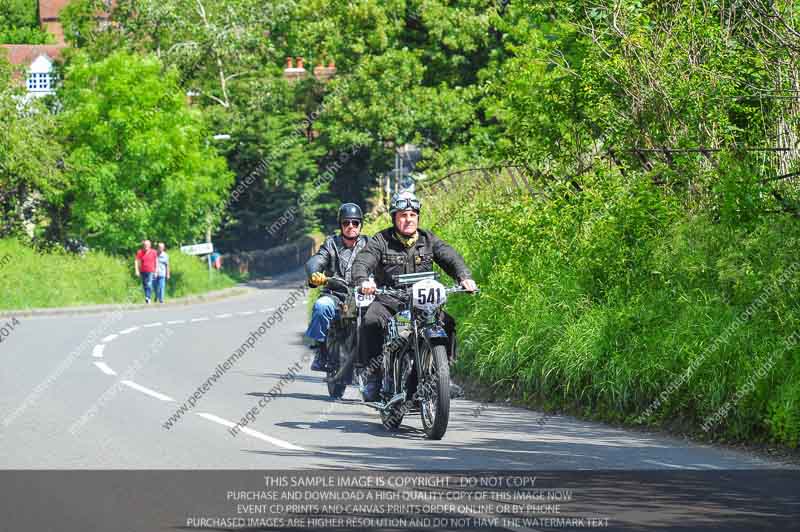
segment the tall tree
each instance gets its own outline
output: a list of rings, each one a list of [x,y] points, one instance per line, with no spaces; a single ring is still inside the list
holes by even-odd
[[[165,70],[159,59],[118,52],[99,62],[91,62],[83,53],[73,57],[65,72],[64,89],[59,96],[64,109],[59,118],[68,154],[66,160],[69,187],[63,194],[64,208],[69,210],[68,232],[112,251],[129,250],[142,236],[149,235],[175,243],[191,241],[202,236],[209,225],[215,225],[223,214],[219,209],[234,178],[210,144],[211,135],[197,111],[189,108],[183,90],[179,87],[177,71]]]

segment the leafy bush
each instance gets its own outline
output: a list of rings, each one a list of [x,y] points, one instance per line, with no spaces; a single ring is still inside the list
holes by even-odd
[[[14,27],[10,28],[4,28],[0,27],[0,44],[28,44],[33,45],[46,44],[50,44],[55,42],[53,35],[38,28],[27,28],[29,27],[18,28]]]
[[[482,191],[477,183],[465,183],[455,191],[426,197],[426,203],[440,206],[423,213],[422,221],[464,254],[483,290],[481,297],[455,299],[448,307],[458,317],[462,354],[456,370],[539,402],[612,421],[675,424],[697,428],[728,404],[727,415],[711,428],[713,435],[740,440],[771,439],[794,447],[800,431],[800,350],[788,340],[800,324],[800,265],[796,256],[800,220],[781,215],[741,223],[733,219],[717,222],[708,215],[687,210],[671,193],[638,176],[599,172],[583,177],[580,194],[570,187],[548,186],[547,199],[533,199],[521,190],[509,190],[504,181]],[[675,382],[674,389],[653,408],[647,409]],[[773,365],[760,377],[758,371],[770,359]],[[697,361],[697,369],[686,375],[692,361]]]
[[[0,44],[46,44],[54,42],[53,36],[39,27],[38,12],[38,2],[34,0],[4,0],[0,5]]]

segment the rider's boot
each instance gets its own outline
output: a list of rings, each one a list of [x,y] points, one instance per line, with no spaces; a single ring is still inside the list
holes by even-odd
[[[311,365],[311,371],[327,372],[327,358],[325,352],[325,347],[323,343],[318,343],[317,345],[311,348],[315,351],[315,355]]]
[[[381,381],[382,381],[380,369],[376,369],[369,372],[366,377],[366,381],[362,393],[363,400],[366,402],[375,402],[380,399]]]

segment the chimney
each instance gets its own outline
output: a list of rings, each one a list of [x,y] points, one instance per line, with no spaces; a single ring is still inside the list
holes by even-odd
[[[330,60],[327,67],[325,66],[324,61],[321,61],[320,65],[314,68],[314,75],[317,80],[321,82],[325,82],[332,78],[336,73],[336,69],[334,61]]]
[[[306,77],[307,73],[303,65],[304,62],[303,57],[295,57],[297,58],[287,57],[286,60],[286,67],[284,70],[284,78],[288,81],[292,81]],[[293,66],[293,60],[296,60],[296,66]]]

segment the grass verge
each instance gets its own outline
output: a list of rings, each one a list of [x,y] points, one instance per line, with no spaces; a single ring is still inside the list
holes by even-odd
[[[502,182],[490,188],[476,182],[425,198],[422,226],[431,228],[464,255],[483,291],[480,297],[454,299],[447,307],[458,319],[462,353],[456,371],[532,404],[621,424],[688,429],[707,438],[731,442],[775,442],[794,449],[800,436],[800,352],[797,341],[800,328],[800,220],[785,215],[772,215],[741,222],[726,221],[714,213],[687,208],[678,197],[645,181],[614,175],[585,176],[582,193],[554,188],[535,198]]]
[[[65,252],[57,251],[41,253],[12,239],[2,239],[0,243],[0,310],[22,310],[40,308],[76,306],[93,304],[136,303],[144,300],[139,281],[134,275],[133,256],[128,260],[98,252],[89,252],[83,257]],[[167,285],[167,298],[175,298],[234,286],[236,281],[224,273],[212,270],[210,279],[206,262],[199,258],[185,255],[173,250],[170,255],[172,269],[171,278]]]

